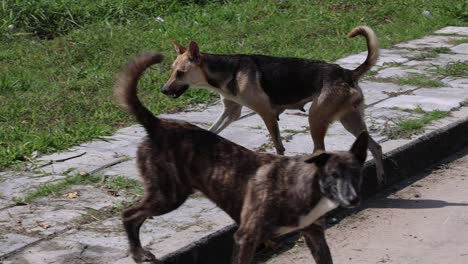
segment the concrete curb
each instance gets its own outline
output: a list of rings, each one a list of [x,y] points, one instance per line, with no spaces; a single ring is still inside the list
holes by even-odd
[[[408,177],[421,172],[425,169],[435,164],[468,146],[468,118],[461,120],[422,136],[409,143],[402,146],[385,154],[384,165],[387,180],[386,187],[390,186]],[[231,254],[234,240],[233,235],[237,227],[236,225],[230,225],[201,239],[194,243],[165,256],[161,259],[161,263],[168,264],[214,264],[229,263],[229,259]],[[368,161],[364,169],[363,193],[364,197],[368,197],[374,194],[378,191],[375,171],[375,165],[373,161]]]

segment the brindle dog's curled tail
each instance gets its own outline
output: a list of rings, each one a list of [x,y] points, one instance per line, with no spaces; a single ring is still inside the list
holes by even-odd
[[[138,81],[146,69],[152,65],[159,63],[163,60],[163,55],[156,53],[145,53],[134,58],[123,68],[117,79],[114,90],[114,94],[118,102],[123,109],[135,116],[139,123],[142,124],[149,134],[153,132],[160,120],[156,117],[142,104],[137,95],[137,87]]]
[[[379,47],[377,38],[373,30],[366,26],[360,26],[353,29],[348,35],[348,36],[352,38],[358,35],[362,35],[366,38],[368,50],[368,54],[365,62],[353,70],[352,76],[354,80],[357,80],[375,65],[378,58],[378,51]]]

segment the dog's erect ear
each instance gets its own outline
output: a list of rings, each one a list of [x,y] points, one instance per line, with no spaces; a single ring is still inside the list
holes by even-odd
[[[359,162],[364,163],[366,159],[367,155],[367,151],[369,136],[367,131],[363,131],[358,137],[351,147],[350,152],[357,158]]]
[[[319,167],[323,167],[329,159],[331,156],[331,154],[324,152],[321,153],[316,155],[304,161],[307,163],[314,163]]]
[[[189,51],[189,58],[192,62],[199,63],[201,58],[201,57],[200,53],[199,48],[196,42],[192,41],[189,44],[188,53]]]
[[[185,52],[186,52],[187,49],[185,47],[178,43],[174,41],[172,41],[172,45],[173,44],[178,55],[183,54]]]

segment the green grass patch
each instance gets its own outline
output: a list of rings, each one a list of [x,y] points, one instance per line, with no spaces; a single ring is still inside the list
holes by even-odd
[[[68,176],[63,180],[61,180],[55,183],[51,183],[45,184],[41,186],[37,189],[33,191],[29,192],[22,198],[15,198],[14,200],[16,204],[28,204],[35,199],[40,197],[51,196],[57,196],[63,193],[63,191],[71,186],[81,184],[81,185],[86,184],[95,184],[103,180],[102,176],[89,175],[87,174],[82,175],[78,174],[79,175]]]
[[[449,25],[466,25],[463,7],[454,0],[415,1],[411,0],[344,1],[340,0],[322,1],[194,0],[177,1],[173,0],[154,1],[150,0],[81,0],[1,0],[0,5],[0,170],[27,159],[35,150],[45,153],[61,150],[97,137],[111,134],[115,129],[134,123],[133,119],[116,107],[113,101],[112,88],[116,72],[132,55],[149,50],[161,51],[167,58],[161,65],[153,67],[141,81],[140,94],[146,105],[156,114],[178,111],[194,104],[209,102],[216,95],[203,90],[191,90],[175,101],[162,95],[159,90],[168,77],[170,65],[175,56],[170,40],[176,40],[185,44],[190,40],[198,41],[202,51],[217,53],[253,53],[310,58],[332,61],[367,49],[363,39],[350,39],[345,36],[355,26],[365,24],[371,26],[377,33],[382,48],[388,48],[396,43],[421,37],[439,28]],[[426,8],[433,14],[429,18],[420,14]]]
[[[445,47],[436,47],[438,48],[434,48],[427,52],[423,52],[411,58],[413,60],[424,60],[429,58],[433,58],[438,56],[438,54],[445,53],[451,53],[451,51],[449,48]]]
[[[431,122],[445,117],[449,115],[449,111],[445,111],[435,110],[430,112],[426,112],[420,108],[411,111],[420,114],[422,114],[421,118],[405,120],[398,121],[396,127],[389,128],[384,131],[384,135],[391,139],[406,138],[410,138],[411,136],[422,132],[424,127]]]
[[[406,85],[418,87],[433,88],[446,86],[445,85],[442,81],[431,79],[430,77],[418,74],[409,74],[408,76],[404,77],[381,78],[377,78],[373,77],[369,79],[371,80],[381,82],[389,82],[401,85]]]
[[[371,70],[367,72],[367,76],[371,78],[379,73],[378,72],[377,70]]]
[[[410,113],[420,114],[423,115],[421,114],[426,114],[427,112],[422,109],[421,106],[417,106],[416,108],[412,109],[405,108],[393,107],[390,109],[397,110]]]
[[[98,175],[79,174],[68,176],[64,179],[57,182],[44,184],[35,190],[27,193],[23,198],[14,198],[14,202],[18,205],[31,203],[34,200],[41,197],[52,196],[56,197],[63,194],[64,191],[75,185],[94,185],[98,187],[103,188],[109,192],[116,193],[119,191],[124,191],[132,195],[141,196],[143,193],[143,188],[141,184],[138,180],[128,178],[123,176],[109,177]]]
[[[445,66],[441,66],[437,67],[436,72],[437,73],[444,76],[460,77],[464,77],[468,76],[468,63],[466,62],[462,62],[458,61],[460,62],[452,62]]]
[[[122,176],[117,176],[115,177],[107,177],[104,183],[104,185],[106,188],[114,191],[125,190],[125,191],[135,195],[142,195],[143,193],[143,188],[141,182],[137,180]]]
[[[98,210],[89,207],[85,209],[86,211],[87,212],[77,219],[73,219],[72,222],[78,225],[83,225],[98,221],[101,221],[109,218],[114,216],[118,214],[122,211],[123,207],[124,206],[119,206],[115,207],[109,207]]]
[[[466,43],[468,43],[468,38],[463,38],[461,39],[454,39],[449,42],[449,43],[454,45],[458,45]]]

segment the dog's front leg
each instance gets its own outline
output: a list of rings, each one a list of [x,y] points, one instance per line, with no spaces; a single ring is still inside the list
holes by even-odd
[[[251,264],[260,238],[260,234],[259,230],[255,230],[259,227],[257,225],[251,226],[253,225],[245,226],[241,225],[238,230],[234,235],[235,239],[235,243],[232,258],[231,264]]]
[[[333,264],[331,254],[327,243],[325,238],[324,229],[321,221],[318,221],[301,231],[305,239],[307,245],[314,259],[317,264]]]
[[[224,108],[223,112],[209,129],[209,131],[213,132],[217,134],[219,133],[230,124],[235,121],[239,119],[241,115],[242,105],[238,104],[234,102],[224,98],[221,96]]]
[[[284,154],[285,149],[282,143],[278,124],[277,119],[277,117],[273,114],[273,110],[268,113],[259,113],[259,114],[265,123],[269,132],[276,150],[277,154],[282,155]]]

